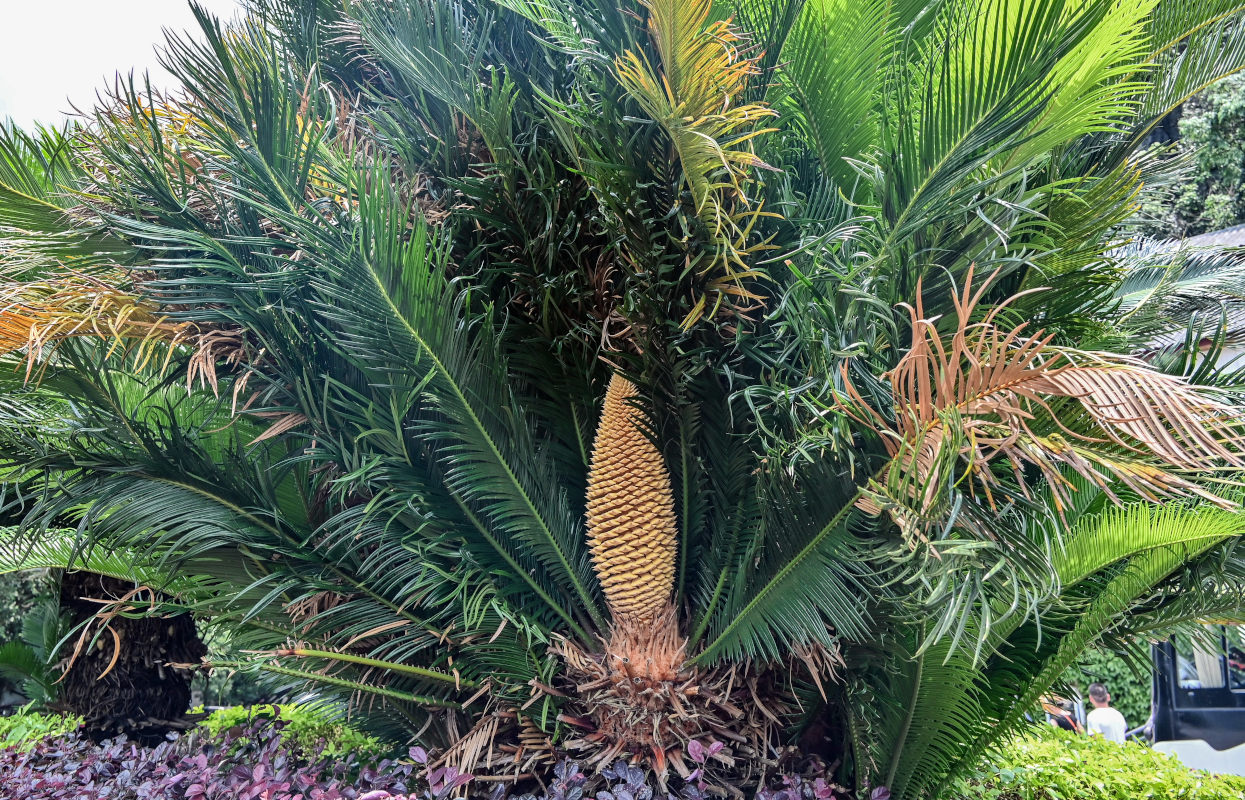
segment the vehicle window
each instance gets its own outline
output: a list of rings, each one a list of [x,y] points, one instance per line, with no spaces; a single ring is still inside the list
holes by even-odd
[[[1207,642],[1179,636],[1174,638],[1179,685],[1181,689],[1222,689],[1227,685],[1223,653],[1218,648],[1210,649]]]
[[[1232,626],[1227,628],[1226,636],[1228,657],[1227,661],[1228,671],[1228,684],[1230,689],[1239,690],[1245,690],[1245,627],[1237,626]]]

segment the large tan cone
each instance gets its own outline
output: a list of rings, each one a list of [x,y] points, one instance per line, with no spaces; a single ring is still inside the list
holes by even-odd
[[[587,497],[588,535],[592,559],[609,607],[616,622],[650,622],[667,606],[673,590],[677,541],[677,528],[670,481],[662,456],[641,429],[642,415],[628,400],[638,394],[635,385],[616,374],[610,380],[594,445]]]

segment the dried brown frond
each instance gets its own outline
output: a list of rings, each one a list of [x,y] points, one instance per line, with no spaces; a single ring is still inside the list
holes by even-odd
[[[27,379],[31,378],[60,343],[73,338],[97,338],[112,343],[112,352],[122,351],[136,359],[138,369],[143,367],[159,354],[166,363],[180,346],[190,350],[186,379],[188,391],[196,384],[217,391],[220,366],[233,370],[257,362],[249,347],[247,333],[239,328],[220,328],[173,320],[135,289],[125,288],[133,276],[119,272],[89,275],[68,272],[35,280],[0,283],[0,354],[25,351]],[[248,372],[234,385],[234,410],[249,376]]]
[[[497,715],[487,714],[478,720],[469,732],[457,739],[431,766],[448,766],[454,769],[460,774],[473,774],[480,765],[491,767],[495,762],[495,746],[502,721]]]
[[[296,626],[306,626],[317,616],[335,608],[348,600],[348,596],[332,591],[321,591],[309,596],[291,602],[285,605],[284,609]]]
[[[1150,500],[1176,496],[1199,497],[1227,507],[1229,502],[1210,493],[1194,480],[1245,467],[1245,440],[1240,409],[1216,399],[1211,391],[1157,371],[1131,357],[1054,347],[1045,331],[1028,332],[1026,323],[1007,329],[996,324],[1000,314],[1016,297],[1010,298],[974,322],[976,311],[991,281],[974,288],[971,269],[961,293],[955,297],[955,329],[945,337],[925,314],[921,302],[909,309],[912,326],[912,347],[888,374],[895,404],[892,426],[848,383],[845,410],[881,435],[893,459],[859,506],[872,513],[887,509],[906,531],[918,536],[927,516],[936,517],[935,506],[948,483],[969,475],[990,500],[998,481],[989,465],[1003,459],[1019,471],[1024,464],[1038,468],[1063,503],[1071,486],[1063,472],[1067,467],[1108,492],[1112,483],[1122,483]]]
[[[793,662],[801,663],[816,687],[823,700],[827,697],[822,678],[836,678],[841,668],[847,665],[842,655],[838,648],[831,649],[821,644],[815,643],[797,645],[793,650],[791,655]]]
[[[255,412],[253,416],[276,420],[260,434],[251,440],[250,444],[253,445],[279,436],[289,431],[305,425],[309,420],[307,416],[301,413],[293,412]]]
[[[221,364],[230,369],[236,369],[246,364],[254,365],[262,358],[262,354],[254,357],[251,353],[247,332],[241,328],[214,328],[205,330],[200,329],[193,337],[193,352],[187,364],[186,384],[189,390],[196,384],[217,393],[219,380],[218,369]],[[243,375],[234,386],[233,409],[237,410],[239,397],[247,383],[249,373]]]
[[[677,540],[677,530],[670,480],[661,453],[644,433],[642,413],[633,405],[638,391],[633,383],[616,374],[610,380],[594,444],[587,496],[588,537],[593,563],[611,612],[617,622],[629,618],[643,623],[654,619],[668,603],[673,591]]]
[[[458,731],[456,725],[446,725],[450,746],[430,761],[430,767],[448,766],[462,773],[474,774],[474,785],[530,781],[536,775],[544,773],[560,758],[549,735],[519,709],[512,708],[488,710],[479,715],[465,733]]]
[[[138,295],[110,283],[101,276],[90,276],[71,273],[35,281],[12,282],[0,286],[0,354],[26,350],[28,378],[52,348],[62,341],[75,337],[95,337],[111,341],[118,347],[131,347],[141,363],[155,354],[155,344],[186,344],[194,332],[193,325],[170,320]]]

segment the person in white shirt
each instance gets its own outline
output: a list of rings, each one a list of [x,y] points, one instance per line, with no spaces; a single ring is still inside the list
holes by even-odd
[[[1089,699],[1094,707],[1088,714],[1086,718],[1086,728],[1089,736],[1099,735],[1109,741],[1120,743],[1125,742],[1125,734],[1128,729],[1125,719],[1119,711],[1110,707],[1110,695],[1103,683],[1093,683],[1088,688]]]

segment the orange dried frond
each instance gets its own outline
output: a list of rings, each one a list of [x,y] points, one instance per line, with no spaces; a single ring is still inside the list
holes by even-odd
[[[996,480],[988,465],[996,459],[1035,466],[1052,485],[1060,502],[1069,485],[1061,470],[1069,468],[1110,493],[1110,483],[1121,483],[1151,501],[1173,496],[1197,497],[1221,504],[1228,502],[1204,490],[1194,479],[1245,468],[1245,433],[1242,428],[1242,410],[1216,399],[1209,390],[1155,370],[1139,360],[1114,354],[1082,352],[1053,346],[1044,331],[1028,332],[1026,323],[1007,329],[996,324],[1001,311],[1017,298],[1013,297],[973,321],[990,279],[974,290],[971,269],[962,291],[954,300],[955,329],[944,336],[918,303],[910,310],[913,344],[894,369],[884,376],[891,383],[895,423],[889,426],[848,383],[843,409],[881,435],[894,458],[881,479],[892,491],[879,490],[865,508],[876,512],[886,500],[919,515],[929,512],[931,493],[953,478],[946,455],[961,463],[988,495]],[[1079,416],[1075,431],[1069,413]],[[908,474],[899,481],[894,469]],[[1057,414],[1051,403],[1063,403]]]
[[[37,282],[19,283],[0,286],[0,353],[26,352],[29,376],[38,361],[60,342],[73,337],[96,337],[111,341],[116,346],[136,347],[141,362],[152,356],[154,343],[181,344],[193,333],[190,324],[174,322],[159,314],[138,296],[95,279],[73,275]]]

